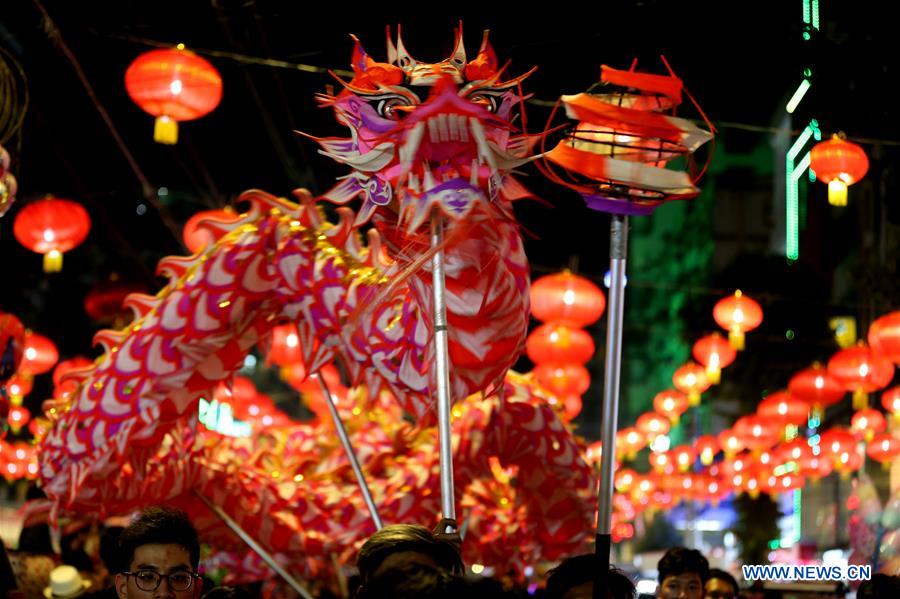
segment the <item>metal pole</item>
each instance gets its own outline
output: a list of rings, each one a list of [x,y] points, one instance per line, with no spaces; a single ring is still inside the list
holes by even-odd
[[[609,309],[607,323],[606,353],[601,436],[602,451],[595,550],[599,563],[592,596],[598,599],[605,599],[611,546],[611,529],[615,452],[615,441],[617,425],[624,299],[624,284],[627,253],[627,235],[628,219],[626,215],[612,214],[610,230],[610,262],[611,278],[609,292]]]
[[[451,417],[448,336],[445,295],[445,281],[442,249],[437,249],[432,259],[435,382],[437,397],[440,461],[441,503],[442,515],[444,519],[456,519],[452,454]],[[431,248],[439,247],[443,241],[443,216],[436,210],[431,214]],[[455,530],[446,530],[447,534]]]
[[[341,443],[351,465],[372,520],[377,530],[381,530],[383,526],[376,506],[358,460],[336,406],[332,395],[323,376],[318,373],[313,376],[318,380]]]
[[[245,531],[226,513],[218,506],[214,504],[204,495],[200,491],[195,489],[194,493],[236,534],[256,553],[283,579],[304,599],[315,599],[312,595],[274,559],[274,557],[269,553],[255,540]]]

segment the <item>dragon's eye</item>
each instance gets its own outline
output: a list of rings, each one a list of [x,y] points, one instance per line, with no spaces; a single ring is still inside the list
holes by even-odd
[[[379,100],[376,106],[376,109],[379,115],[385,118],[395,120],[399,120],[403,113],[403,111],[397,108],[409,106],[409,104],[405,99],[398,97],[392,97]]]
[[[497,105],[497,101],[495,95],[485,94],[474,94],[468,99],[473,103],[480,105],[488,111],[492,113],[496,111]]]

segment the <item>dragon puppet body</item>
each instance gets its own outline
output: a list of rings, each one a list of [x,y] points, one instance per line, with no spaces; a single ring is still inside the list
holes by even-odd
[[[506,80],[486,36],[476,59],[467,60],[459,29],[452,57],[431,65],[413,60],[400,39],[388,45],[388,63],[376,62],[355,42],[352,78],[338,95],[319,97],[349,129],[352,137],[317,139],[322,153],[351,167],[352,172],[319,199],[342,204],[359,197],[363,204],[357,215],[342,205],[337,223],[328,222],[316,200],[301,190],[298,204],[254,190],[241,196],[251,207],[237,219],[203,223],[219,240],[194,256],[165,258],[158,268],[170,281],[156,296],[132,295],[127,301],[137,318],[123,331],[103,331],[96,337],[106,350],[92,368],[70,375],[80,383],[76,391],[45,406],[54,425],[41,444],[40,473],[43,487],[61,509],[116,509],[133,506],[137,497],[169,498],[178,485],[166,484],[147,492],[164,456],[206,455],[203,449],[187,449],[196,440],[179,432],[195,427],[198,401],[219,384],[227,384],[252,347],[265,343],[275,324],[296,321],[304,363],[312,373],[335,359],[343,363],[354,385],[366,386],[372,411],[382,390],[390,392],[399,409],[426,427],[433,419],[431,246],[424,225],[434,210],[443,214],[446,228],[443,248],[447,290],[452,398],[456,401],[501,387],[508,370],[523,348],[528,319],[528,264],[509,202],[527,194],[509,172],[529,159],[533,139],[512,125],[521,97],[518,78]],[[536,472],[529,475],[559,522],[575,514],[579,525],[564,544],[570,548],[585,538],[590,528],[590,477],[571,439],[558,438],[551,443],[566,456],[554,475],[579,478],[569,495],[550,507],[552,481]],[[550,422],[542,413],[505,432],[519,435],[518,452]],[[487,472],[487,452],[477,451],[460,456],[462,475],[474,480],[476,471]],[[500,431],[485,417],[478,447],[497,446]],[[385,520],[403,517],[402,510],[385,509]],[[373,224],[363,245],[359,231],[369,221]],[[531,515],[555,527],[549,513]]]

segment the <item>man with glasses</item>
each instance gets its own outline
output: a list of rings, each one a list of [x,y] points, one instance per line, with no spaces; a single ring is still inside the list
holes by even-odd
[[[138,518],[122,532],[119,540],[123,561],[129,570],[117,574],[115,581],[116,589],[119,599],[199,599],[202,589],[202,582],[197,572],[200,550],[197,531],[184,513],[178,510],[164,507],[152,507],[143,511]]]

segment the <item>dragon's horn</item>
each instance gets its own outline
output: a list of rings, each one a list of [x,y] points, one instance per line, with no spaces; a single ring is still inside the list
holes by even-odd
[[[398,57],[397,49],[393,42],[392,38],[391,29],[390,25],[386,25],[387,63],[396,65]]]
[[[367,66],[367,61],[369,57],[357,36],[350,34],[351,39],[353,39],[354,45],[351,62],[354,72],[362,72],[366,70]]]
[[[402,37],[401,27],[398,23],[397,47],[396,45],[397,57],[397,65],[405,72],[409,72],[417,65],[417,61],[408,53],[403,42]]]
[[[463,38],[463,24],[461,20],[457,29],[455,29],[455,40],[453,54],[446,60],[454,65],[457,69],[461,71],[465,68],[467,61],[465,48]]]

